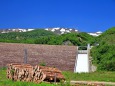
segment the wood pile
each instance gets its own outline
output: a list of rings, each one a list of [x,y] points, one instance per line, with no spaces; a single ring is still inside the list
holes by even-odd
[[[42,71],[43,74],[45,78],[44,77],[44,81],[52,82],[55,81],[59,82],[61,80],[65,80],[64,76],[63,76],[61,71],[59,69],[55,68],[48,67],[44,66],[40,66],[36,65],[35,68],[38,68],[36,69]]]
[[[7,69],[7,78],[11,79],[15,81],[19,80],[20,81],[31,81],[32,79],[33,71],[33,67],[31,65],[27,64],[21,64],[14,63],[6,65],[8,66]]]
[[[54,82],[59,82],[61,80],[65,80],[63,75],[62,75],[61,71],[56,68],[47,67],[43,66],[37,66],[39,65],[34,66],[34,67],[29,64],[25,64],[11,63],[12,64],[8,64],[7,67],[7,78],[11,79],[15,81],[23,81],[32,82],[39,83],[43,81],[52,82],[56,81]]]

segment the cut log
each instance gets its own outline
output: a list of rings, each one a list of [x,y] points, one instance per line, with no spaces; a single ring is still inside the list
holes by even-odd
[[[56,76],[56,81],[60,82],[58,81],[62,80],[65,80],[64,76],[63,76],[61,71],[59,69],[55,68],[48,67],[40,66],[39,67],[40,71],[41,71],[46,75],[46,79],[45,77],[44,81],[54,82]]]
[[[43,81],[54,82],[56,78],[56,81],[65,80],[65,79],[60,70],[56,68],[46,67],[37,65],[35,66],[34,67],[29,64],[24,64],[14,63],[10,63],[12,64],[8,64],[7,67],[7,78],[11,79],[15,81],[21,81],[32,82],[39,83]]]

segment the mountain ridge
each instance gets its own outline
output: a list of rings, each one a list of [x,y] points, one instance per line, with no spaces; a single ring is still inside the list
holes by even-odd
[[[74,28],[65,28],[57,27],[55,28],[41,28],[44,30],[50,31],[55,33],[59,35],[69,33],[76,32],[77,33],[82,32]],[[14,28],[16,29],[13,28],[11,29],[0,29],[0,33],[4,33],[15,32],[26,32],[38,29],[42,29],[40,28],[35,28],[37,29],[31,28],[32,29],[27,28],[29,29],[25,28],[27,29],[21,28]],[[98,32],[87,32],[88,34],[94,36],[98,36],[102,34],[102,32],[100,31],[96,31]]]

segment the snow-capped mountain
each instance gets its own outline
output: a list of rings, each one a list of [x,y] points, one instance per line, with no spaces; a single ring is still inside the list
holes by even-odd
[[[1,28],[0,33],[4,33],[15,32],[25,32],[35,30],[33,29],[27,29],[15,28],[16,29],[13,28],[11,29],[2,29]]]
[[[62,28],[59,27],[55,28],[46,28],[45,30],[54,32],[54,33],[58,34],[62,34],[74,32],[80,32],[78,30],[71,28]]]
[[[81,32],[79,30],[72,28],[62,28],[59,27],[55,28],[45,28],[44,30],[50,31],[60,35],[61,34],[69,33],[74,32],[78,32],[76,33]],[[0,29],[0,33],[4,33],[15,32],[26,32],[31,31],[36,29],[23,29],[19,28],[13,29],[14,28],[10,29]],[[98,36],[102,34],[102,32],[101,31],[97,31],[99,32],[89,33],[87,34],[94,36]]]
[[[102,32],[100,31],[93,33],[87,33],[90,35],[94,36],[98,36],[102,34]]]
[[[74,32],[79,32],[79,31],[73,28],[62,28],[59,27],[55,28],[46,28],[45,30],[54,32],[54,33],[58,34],[62,34]],[[87,34],[94,36],[98,36],[102,34],[101,30],[100,32],[99,30],[98,32],[90,33]]]

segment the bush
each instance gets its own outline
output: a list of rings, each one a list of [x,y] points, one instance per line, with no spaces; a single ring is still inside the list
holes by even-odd
[[[93,62],[96,66],[97,64],[97,69],[100,70],[115,71],[115,37],[114,39],[115,35],[115,27],[113,28],[111,28],[103,33],[102,35],[97,38],[97,40],[99,44],[99,46],[96,46],[91,49],[91,54],[93,58]]]
[[[42,62],[38,65],[42,66],[46,66],[46,63],[44,62]]]

